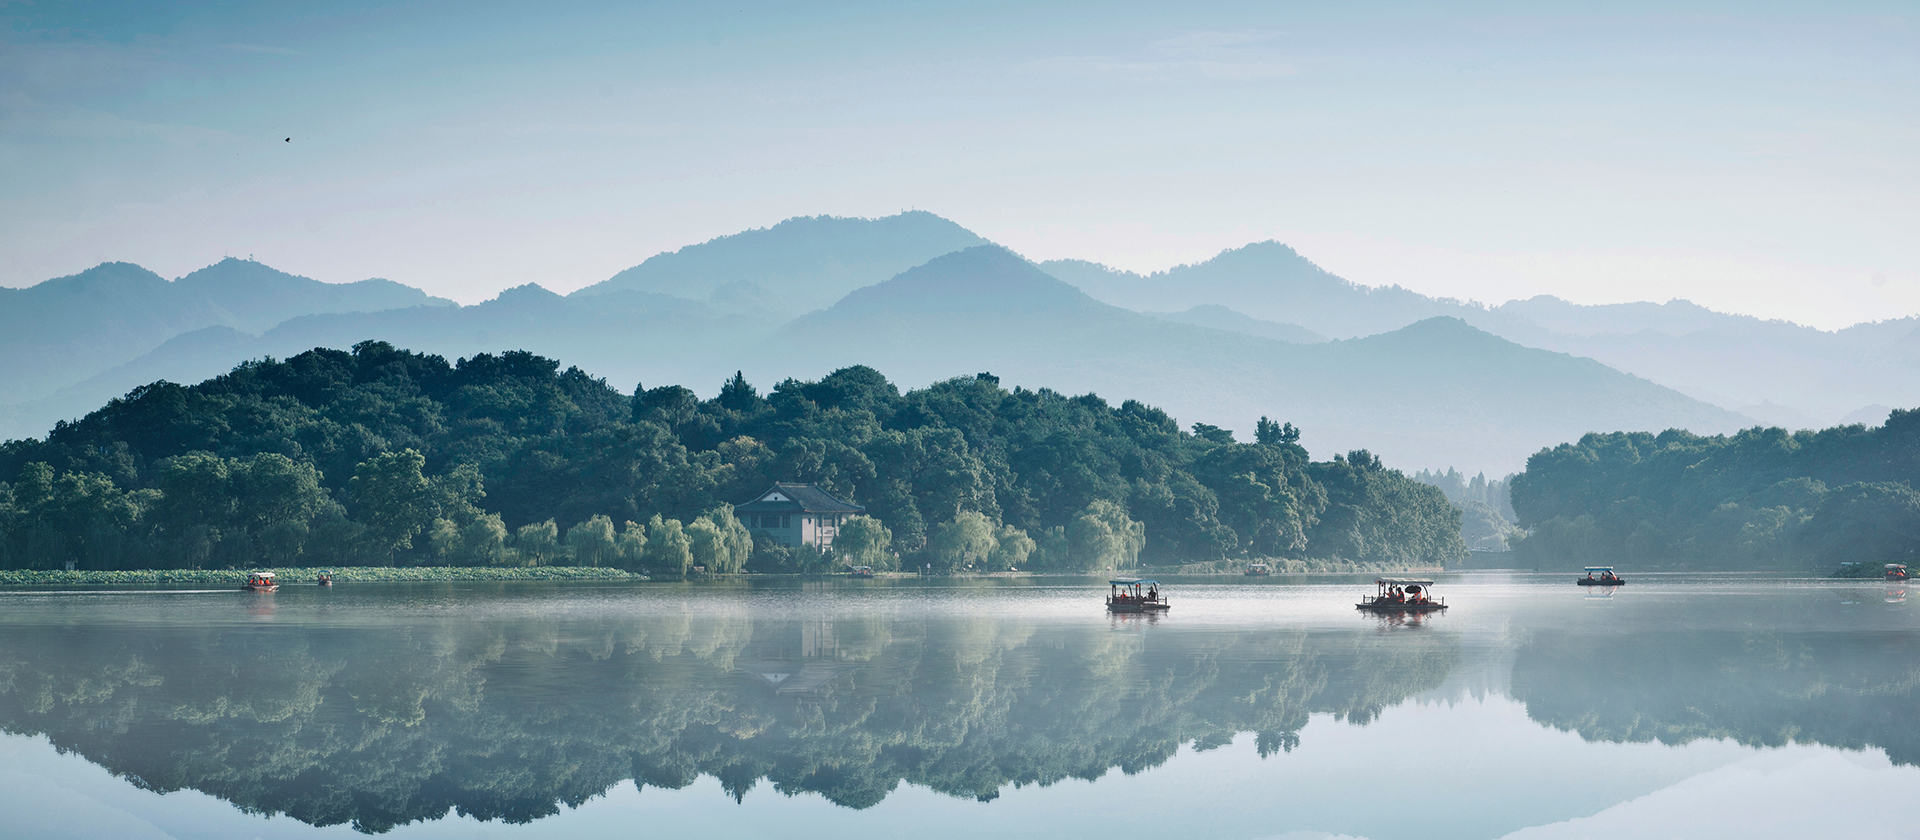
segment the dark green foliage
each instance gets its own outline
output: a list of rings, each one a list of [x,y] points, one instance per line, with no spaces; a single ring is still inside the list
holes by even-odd
[[[260,360],[193,387],[154,382],[47,436],[0,446],[0,481],[15,485],[0,501],[5,564],[17,568],[75,563],[85,568],[249,566],[261,555],[319,563],[503,565],[683,563],[675,543],[622,549],[607,531],[617,523],[663,521],[724,568],[740,568],[750,538],[732,534],[728,509],[777,480],[811,482],[861,505],[890,532],[890,551],[947,569],[1017,556],[1036,568],[1311,556],[1373,562],[1442,562],[1462,555],[1456,515],[1440,494],[1363,454],[1311,465],[1293,427],[1264,422],[1259,444],[1237,444],[1228,431],[1200,423],[1187,435],[1167,413],[1131,400],[1114,407],[1097,396],[1003,388],[991,373],[957,378],[904,394],[872,367],[850,366],[815,381],[783,380],[764,397],[737,372],[712,400],[673,384],[622,395],[602,381],[527,352],[476,355],[456,363],[365,341],[349,352],[317,349],[283,361]],[[994,546],[972,538],[948,545],[938,563],[928,541],[964,520],[969,537],[985,528]],[[829,561],[786,553],[748,568],[808,571]]]
[[[1872,428],[1856,425],[1791,433],[1779,428],[1753,428],[1728,436],[1702,437],[1685,432],[1593,434],[1531,456],[1526,472],[1511,479],[1512,503],[1520,524],[1534,531],[1518,548],[1538,561],[1554,558],[1703,567],[1801,567],[1842,562],[1908,562],[1920,557],[1920,497],[1912,486],[1920,471],[1920,412],[1895,410],[1884,426]]]

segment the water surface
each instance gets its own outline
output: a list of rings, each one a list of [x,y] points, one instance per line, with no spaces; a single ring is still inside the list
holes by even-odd
[[[1874,583],[1641,574],[1613,593],[1573,587],[1571,576],[1487,573],[1441,576],[1449,613],[1406,622],[1370,618],[1352,609],[1366,579],[1169,580],[1170,615],[1110,617],[1099,606],[1104,587],[1057,579],[656,584],[385,584],[287,587],[271,595],[226,591],[0,592],[0,738],[0,799],[13,837],[569,836],[599,833],[758,837],[1064,837],[1148,829],[1204,838],[1419,838],[1725,836],[1727,814],[1767,813],[1745,836],[1907,836],[1885,794],[1919,783],[1920,739],[1910,717],[1920,676],[1920,629],[1903,587]]]

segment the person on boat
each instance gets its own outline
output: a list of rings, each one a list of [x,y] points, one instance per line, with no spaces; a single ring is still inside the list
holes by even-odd
[[[1593,571],[1588,571],[1586,578],[1589,580],[1595,580]]]
[[[1157,586],[1154,586],[1149,589],[1147,596],[1147,600],[1150,602],[1157,600]]]

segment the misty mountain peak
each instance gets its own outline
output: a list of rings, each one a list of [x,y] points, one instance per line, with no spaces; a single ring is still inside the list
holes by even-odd
[[[879,283],[941,255],[988,242],[957,224],[926,211],[910,211],[877,219],[818,216],[790,218],[768,228],[752,229],[657,255],[602,282],[573,293],[583,297],[624,290],[644,291],[697,300],[724,300],[734,309],[753,304],[762,309],[791,316],[827,306],[857,288]]]
[[[1457,317],[1449,316],[1437,316],[1421,320],[1400,329],[1353,341],[1400,348],[1419,347],[1426,352],[1449,353],[1479,353],[1493,351],[1526,349],[1521,345],[1480,329]]]
[[[1180,269],[1233,271],[1259,270],[1281,272],[1289,276],[1322,276],[1335,280],[1340,280],[1300,254],[1290,246],[1274,240],[1265,240],[1221,252],[1209,260],[1158,273],[1167,274]]]
[[[151,292],[159,290],[167,281],[154,272],[136,264],[125,262],[104,262],[93,267],[72,275],[46,280],[25,289],[4,289],[6,293],[33,297],[121,293],[132,290]]]
[[[1071,285],[1056,278],[1006,248],[996,245],[981,245],[939,257],[879,284],[856,290],[828,311],[835,314],[867,314],[884,312],[1023,313],[1100,310],[1106,308]]]
[[[487,304],[514,307],[539,306],[550,306],[564,302],[564,297],[535,283],[528,283],[503,290]]]

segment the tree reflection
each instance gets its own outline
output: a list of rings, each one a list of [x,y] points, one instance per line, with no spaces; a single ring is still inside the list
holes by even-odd
[[[1856,749],[1881,747],[1895,763],[1920,764],[1920,731],[1912,726],[1909,714],[1920,686],[1920,643],[1910,632],[1740,631],[1701,629],[1682,634],[1669,631],[1595,634],[1563,630],[1536,630],[1518,652],[1513,673],[1513,691],[1533,719],[1595,741],[1681,743],[1702,738],[1722,738],[1753,746],[1775,747],[1797,742]]]
[[[1262,756],[1290,750],[1311,713],[1364,722],[1413,694],[1436,686],[1458,663],[1457,646],[1443,634],[1314,633],[1281,629],[1235,632],[1038,625],[1009,619],[850,617],[756,620],[744,611],[665,611],[641,619],[564,621],[543,618],[298,629],[269,625],[125,628],[0,626],[0,726],[13,733],[40,734],[146,789],[204,791],[252,812],[283,813],[316,826],[349,823],[365,833],[456,812],[481,819],[526,822],[578,805],[629,778],[644,786],[680,789],[709,774],[737,799],[764,782],[786,795],[811,792],[850,808],[872,807],[904,782],[984,801],[1008,788],[1157,767],[1186,743],[1205,750],[1252,731]]]

